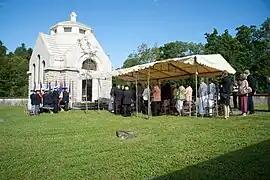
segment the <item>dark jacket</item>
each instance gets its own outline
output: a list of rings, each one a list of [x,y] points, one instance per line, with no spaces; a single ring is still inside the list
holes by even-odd
[[[254,94],[256,90],[256,83],[255,78],[251,75],[250,74],[247,78],[247,80],[250,88],[251,87],[252,88],[252,92],[248,94],[250,95],[249,96],[255,95]]]
[[[110,94],[113,98],[115,95],[115,93],[116,87],[112,87],[110,93]]]
[[[137,94],[139,98],[142,98],[142,95],[144,90],[142,86],[138,86],[137,90],[138,88],[138,93]]]
[[[120,101],[121,103],[123,96],[123,91],[121,89],[115,88],[114,95],[115,99],[113,100],[118,101]]]
[[[44,107],[46,105],[48,105],[48,92],[46,92],[45,94],[44,92],[43,99],[43,103]]]
[[[171,99],[172,93],[171,87],[169,83],[166,83],[161,89],[161,99],[164,100]]]
[[[225,77],[223,78],[222,79],[220,85],[220,93],[223,94],[230,94],[231,92],[232,86],[232,82],[230,78],[229,77]]]
[[[47,95],[47,104],[50,105],[53,103],[53,93],[50,91]]]
[[[54,90],[52,94],[53,94],[52,97],[53,104],[54,103],[58,103],[59,98],[59,94],[58,91]]]
[[[30,97],[31,101],[31,105],[40,105],[41,101],[40,96],[37,94],[31,94]]]
[[[132,96],[132,91],[130,90],[125,90],[123,93],[123,104],[126,105],[130,105],[131,104]]]
[[[63,94],[62,101],[66,103],[69,103],[69,93],[67,91],[63,91]]]

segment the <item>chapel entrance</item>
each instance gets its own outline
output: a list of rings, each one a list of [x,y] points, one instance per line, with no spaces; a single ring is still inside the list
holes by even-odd
[[[87,98],[87,101],[91,101],[92,103],[92,85],[93,87],[92,83],[92,79],[88,79],[86,80],[82,80],[82,101],[86,101]],[[87,71],[95,71],[97,70],[97,65],[95,61],[91,59],[86,59],[82,64],[81,70],[82,69],[83,69]],[[90,72],[86,72],[88,73]]]
[[[87,97],[87,101],[92,101],[92,79],[88,79],[86,80],[82,80],[82,101],[86,101],[86,97]]]

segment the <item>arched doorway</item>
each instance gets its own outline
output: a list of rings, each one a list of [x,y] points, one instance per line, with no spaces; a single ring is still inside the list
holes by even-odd
[[[44,85],[45,79],[45,61],[42,61],[42,81]]]
[[[33,79],[31,80],[33,80],[34,88],[37,88],[35,87],[36,85],[36,66],[37,65],[33,64],[33,72],[32,70],[33,74],[32,75]]]
[[[86,79],[82,80],[82,101],[86,101],[87,98],[87,101],[92,101],[92,79],[89,79],[86,75]],[[92,70],[92,71],[96,71],[97,70],[97,66],[96,62],[90,59],[85,60],[82,64],[81,70],[82,69],[89,71]]]

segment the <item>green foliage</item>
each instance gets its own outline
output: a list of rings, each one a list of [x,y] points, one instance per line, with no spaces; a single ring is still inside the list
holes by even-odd
[[[232,37],[226,29],[220,36],[215,28],[212,33],[207,33],[205,34],[207,42],[205,45],[205,54],[212,54],[219,53],[235,68],[237,72],[237,77],[241,72],[242,74],[245,69],[249,69],[253,75],[253,76],[257,78],[258,87],[257,91],[260,93],[266,92],[266,77],[270,75],[270,44],[269,46],[270,38],[270,20],[268,17],[259,29],[255,26],[247,26],[243,25],[236,28],[236,36]]]
[[[148,59],[155,60],[161,60],[198,54],[220,54],[237,70],[236,77],[245,70],[249,69],[253,75],[257,78],[258,86],[257,92],[262,93],[266,92],[266,77],[270,75],[270,20],[268,17],[260,27],[243,25],[236,28],[236,35],[234,38],[227,29],[221,34],[219,34],[217,29],[214,29],[212,33],[205,33],[206,44],[177,41],[168,43],[161,46],[160,47],[148,48],[146,44],[141,45],[136,52],[133,52],[124,63],[123,67],[129,67],[140,64],[146,63]],[[195,84],[191,78],[190,80],[179,80],[169,81],[174,83]],[[152,53],[152,59],[147,57]]]
[[[19,47],[15,49],[16,50],[12,53],[11,51],[8,55],[7,53],[7,49],[4,44],[0,41],[0,97],[26,97],[28,92],[28,76],[27,74],[29,61],[32,53],[32,49],[30,48],[26,48],[25,44],[23,44]]]

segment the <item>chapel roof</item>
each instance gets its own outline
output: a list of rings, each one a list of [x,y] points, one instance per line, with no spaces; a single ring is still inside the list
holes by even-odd
[[[51,30],[59,26],[62,26],[75,27],[73,26],[78,27],[86,30],[90,30],[91,28],[81,23],[77,22],[77,19],[76,21],[77,14],[73,11],[72,13],[71,11],[70,17],[70,21],[66,21],[60,22],[54,25],[50,28]]]
[[[62,41],[63,35],[53,36],[42,33],[40,33],[40,35],[42,39],[50,54],[53,55],[55,60],[63,60],[65,56],[68,52],[72,50],[72,48],[78,45],[78,39],[80,39],[78,35],[74,34],[70,34],[68,38],[69,40],[67,44],[66,41]]]
[[[85,36],[84,34],[76,33],[59,33],[48,35],[43,33],[39,33],[40,36],[48,50],[51,55],[53,55],[55,60],[64,60],[66,54],[70,51],[76,46],[78,45],[78,40],[84,37]],[[51,27],[51,30],[59,26],[68,27],[78,27],[85,30],[90,30],[91,33],[93,33],[91,29],[87,26],[83,24],[76,21],[76,17],[77,17],[76,13],[73,11],[70,15],[71,18],[70,21],[66,21],[60,22]]]
[[[59,26],[75,26],[83,29],[87,29],[88,30],[89,29],[90,31],[91,28],[81,23],[72,21],[62,21],[64,22],[60,22],[52,26],[50,29],[53,29]]]

